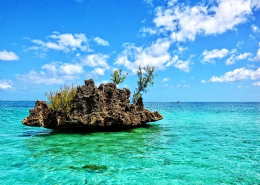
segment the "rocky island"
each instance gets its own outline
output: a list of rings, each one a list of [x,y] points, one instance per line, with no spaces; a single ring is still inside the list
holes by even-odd
[[[76,94],[71,103],[71,109],[67,112],[57,111],[50,108],[47,102],[37,100],[35,103],[35,107],[29,111],[29,116],[21,121],[23,124],[28,126],[49,128],[50,129],[68,129],[72,128],[96,129],[104,129],[117,128],[119,129],[145,126],[147,123],[163,119],[162,115],[156,111],[152,112],[144,108],[142,96],[139,98],[136,103],[130,104],[129,98],[131,93],[129,89],[125,88],[121,89],[117,88],[116,84],[112,83],[102,84],[98,87],[96,87],[93,80],[91,79],[85,81],[85,85],[77,87]]]

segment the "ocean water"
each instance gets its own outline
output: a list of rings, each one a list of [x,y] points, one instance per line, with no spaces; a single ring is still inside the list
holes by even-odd
[[[260,184],[260,103],[145,103],[145,107],[151,110],[157,110],[164,116],[163,120],[151,123],[149,128],[140,128],[117,132],[78,132],[58,131],[41,128],[33,128],[22,125],[21,120],[29,114],[29,109],[34,107],[34,102],[14,102],[0,101],[0,184],[48,184],[52,185],[65,184],[157,184],[161,185],[176,184]]]

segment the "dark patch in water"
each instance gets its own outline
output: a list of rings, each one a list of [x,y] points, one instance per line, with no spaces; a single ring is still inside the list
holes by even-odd
[[[50,131],[48,130],[44,131],[46,130],[42,131],[29,131],[21,132],[23,133],[18,136],[21,137],[28,137],[40,135],[45,135],[50,133]]]
[[[17,168],[18,168],[22,167],[25,163],[19,162],[20,163],[16,163],[11,166]]]
[[[73,169],[74,170],[83,170],[83,169],[93,172],[102,172],[107,170],[107,166],[103,165],[89,164],[86,165],[82,167],[69,166],[69,168]]]
[[[84,166],[81,168],[87,169],[93,171],[103,171],[107,170],[107,166],[103,165],[88,164]]]
[[[78,167],[70,166],[68,167],[75,170],[80,169]]]

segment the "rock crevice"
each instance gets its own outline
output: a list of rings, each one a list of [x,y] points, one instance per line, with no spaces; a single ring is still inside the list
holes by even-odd
[[[92,79],[90,79],[85,81],[85,85],[77,87],[77,93],[72,102],[72,107],[69,112],[65,113],[51,109],[46,102],[37,100],[34,108],[29,111],[30,115],[22,121],[23,124],[29,126],[42,127],[53,129],[76,128],[111,128],[117,127],[119,128],[144,126],[147,122],[151,122],[163,119],[163,116],[158,113],[157,111],[151,112],[143,107],[143,102],[141,97],[136,104],[130,104],[130,90],[125,88],[119,90],[114,83],[101,84],[97,89]]]

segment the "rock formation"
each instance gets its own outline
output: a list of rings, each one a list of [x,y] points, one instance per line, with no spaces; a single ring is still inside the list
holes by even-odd
[[[130,104],[130,90],[125,88],[123,89],[118,89],[114,83],[101,84],[97,89],[92,79],[90,79],[85,81],[85,85],[77,87],[77,93],[72,103],[72,108],[69,112],[65,113],[51,109],[46,102],[37,100],[34,108],[29,111],[30,115],[22,121],[23,125],[38,127],[42,126],[46,128],[54,129],[77,128],[84,128],[89,129],[93,128],[97,129],[102,128],[106,129],[111,128],[123,128],[143,126],[148,122],[151,122],[159,120],[164,118],[157,111],[151,112],[143,107],[143,102],[141,97],[136,104]]]

